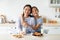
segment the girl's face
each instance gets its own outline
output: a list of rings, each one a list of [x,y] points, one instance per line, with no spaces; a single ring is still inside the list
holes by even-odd
[[[26,6],[23,11],[24,11],[25,16],[26,15],[29,15],[31,11],[31,8],[28,6]]]
[[[32,8],[32,15],[34,16],[38,16],[38,10],[36,8]]]

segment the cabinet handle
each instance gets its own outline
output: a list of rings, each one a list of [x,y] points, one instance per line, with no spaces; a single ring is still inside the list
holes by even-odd
[[[16,27],[15,28],[16,30]]]

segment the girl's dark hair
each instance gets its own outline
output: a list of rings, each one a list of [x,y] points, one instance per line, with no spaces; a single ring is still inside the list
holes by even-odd
[[[25,5],[23,9],[26,7],[30,7],[31,11],[29,16],[31,17],[32,9],[32,8],[30,4],[26,4],[28,5]],[[24,12],[23,15],[24,17]]]
[[[37,7],[35,6],[33,6],[32,9],[35,8],[36,8],[37,11],[39,11]]]
[[[39,12],[38,8],[35,6],[33,6],[32,9],[35,8],[37,8],[35,9]],[[32,17],[34,17],[33,14]]]

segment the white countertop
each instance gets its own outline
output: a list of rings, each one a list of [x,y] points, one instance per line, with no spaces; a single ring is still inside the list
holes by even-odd
[[[60,34],[47,34],[42,37],[37,37],[30,35],[23,36],[25,37],[23,38],[15,38],[11,35],[7,34],[0,34],[0,40],[60,40]]]
[[[12,27],[16,26],[16,24],[12,24],[6,23],[4,24],[0,24],[0,27],[8,27],[12,26]]]
[[[15,24],[0,24],[0,28],[1,26],[4,26],[0,29],[0,40],[60,40],[60,34],[47,34],[47,35],[45,35],[43,37],[36,37],[31,35],[26,35],[26,36],[24,36],[24,38],[20,38],[18,39],[18,38],[15,38],[12,35],[10,35],[10,33],[8,33],[9,32],[9,28],[8,27],[11,26],[14,27],[15,26]],[[47,25],[47,24],[44,24],[44,25]],[[49,25],[50,25],[50,24]],[[60,25],[60,24],[59,24]],[[6,27],[5,26],[6,26]],[[5,28],[4,27],[5,27]],[[4,32],[5,31],[5,32]],[[55,32],[55,31],[54,32]]]
[[[43,23],[43,26],[50,27],[48,26],[52,27],[51,26],[55,27],[59,27],[60,25],[60,23],[54,23],[56,24],[48,23]]]
[[[60,40],[60,34],[48,34],[44,36],[44,40]]]
[[[7,34],[0,34],[0,40],[42,40],[43,37],[34,37],[36,36],[28,35],[24,36],[24,38],[16,38],[11,35]]]

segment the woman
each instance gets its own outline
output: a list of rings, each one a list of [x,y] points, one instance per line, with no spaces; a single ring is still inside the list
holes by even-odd
[[[20,26],[19,26],[22,32],[26,34],[27,34],[31,33],[32,29],[31,26],[35,25],[34,24],[33,20],[34,22],[34,18],[30,17],[31,15],[31,5],[25,5],[23,9],[23,13],[22,17],[24,17],[20,19]],[[24,19],[25,21],[23,23],[23,21]],[[23,19],[23,20],[22,20],[22,19]]]
[[[43,23],[43,20],[41,16],[39,16],[38,12],[39,14],[39,12],[38,8],[34,6],[32,8],[32,15],[34,16],[35,22],[35,27],[31,27],[33,28],[34,31],[35,29],[34,35],[39,36],[41,33],[41,28],[43,27],[41,27]]]
[[[28,5],[25,5],[23,9],[23,13],[22,17],[19,18],[17,23],[17,27],[19,24],[19,33],[20,31],[19,35],[13,35],[13,36],[18,38],[25,34],[29,34],[33,31],[32,30],[31,26],[34,26],[34,21],[33,23],[34,19],[35,18],[30,17],[31,15],[31,10],[32,12],[31,7],[31,5],[27,4]],[[22,21],[22,19],[23,19],[23,20]]]

